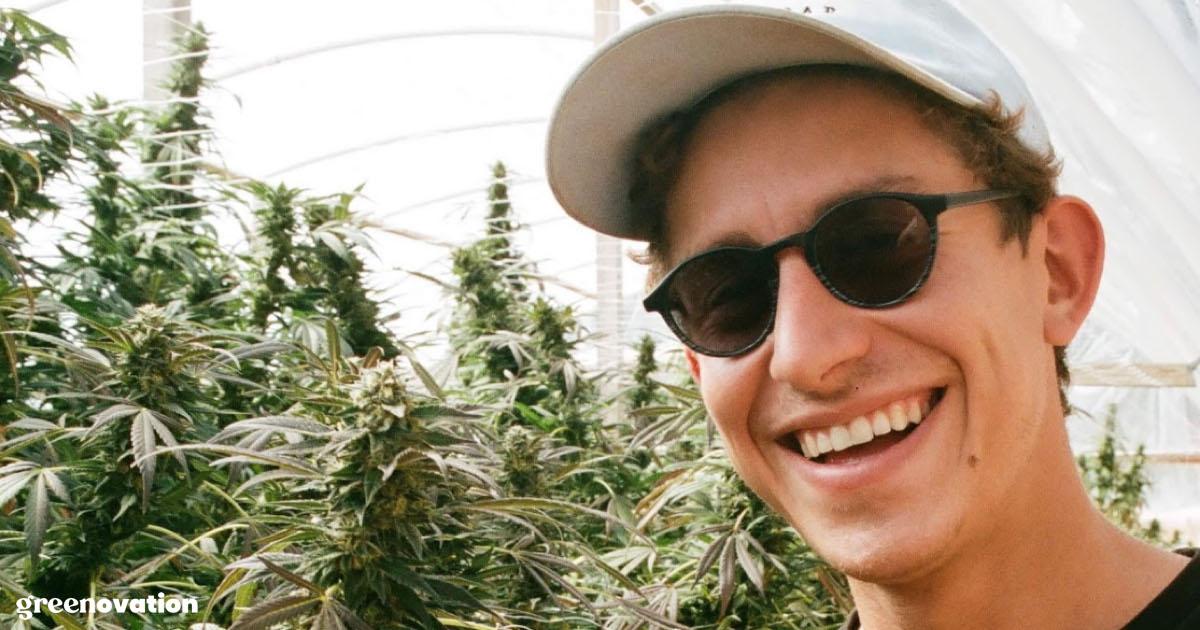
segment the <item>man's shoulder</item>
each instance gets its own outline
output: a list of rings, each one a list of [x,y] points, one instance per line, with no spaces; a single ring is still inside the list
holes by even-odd
[[[1193,558],[1166,588],[1147,605],[1123,630],[1193,630],[1200,629],[1200,548],[1191,547],[1176,550],[1176,553]]]
[[[1129,623],[1122,630],[1200,630],[1200,547],[1186,547],[1174,551],[1192,559],[1176,578]],[[861,630],[857,612],[852,609],[846,621],[838,630]]]

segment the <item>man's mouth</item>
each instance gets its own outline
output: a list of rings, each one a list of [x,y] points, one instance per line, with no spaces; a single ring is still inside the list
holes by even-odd
[[[932,411],[944,395],[944,388],[937,388],[922,396],[914,396],[895,401],[841,424],[797,431],[781,439],[784,445],[811,461],[822,464],[853,460],[881,451],[905,439]]]

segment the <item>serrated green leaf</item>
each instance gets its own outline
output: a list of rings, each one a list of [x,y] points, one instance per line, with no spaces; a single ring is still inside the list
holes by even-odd
[[[740,532],[734,539],[738,562],[742,569],[756,589],[761,593],[765,592],[763,569],[760,561],[749,552],[748,543],[746,539],[749,534],[745,532]]]
[[[36,566],[39,560],[46,532],[50,522],[50,513],[49,496],[45,477],[39,473],[35,479],[26,500],[25,511],[25,531],[29,556],[31,563]]]
[[[61,500],[65,502],[70,502],[70,497],[66,485],[58,474],[52,469],[41,469],[41,475],[50,491]]]
[[[34,469],[32,463],[25,467],[9,472],[0,478],[0,507],[6,504],[16,496],[29,482],[32,479],[39,474],[38,470]]]
[[[334,610],[342,621],[353,630],[373,630],[370,626],[363,621],[357,614],[340,602],[335,599],[329,599],[328,603]]]
[[[719,618],[725,618],[736,587],[735,558],[735,547],[731,537],[726,537],[720,556],[718,567],[718,575],[720,602]]]
[[[132,450],[135,458],[134,463],[141,473],[142,483],[142,507],[143,511],[148,509],[155,473],[156,459],[154,451],[156,446],[153,422],[153,414],[147,409],[142,409],[136,413],[130,426],[130,435]]]
[[[229,630],[267,630],[275,625],[300,616],[315,608],[321,598],[308,595],[292,595],[264,601],[241,614],[235,622],[230,626]]]
[[[261,556],[256,557],[267,569],[291,583],[304,589],[318,596],[322,595],[322,589],[315,584],[299,575],[280,566]]]

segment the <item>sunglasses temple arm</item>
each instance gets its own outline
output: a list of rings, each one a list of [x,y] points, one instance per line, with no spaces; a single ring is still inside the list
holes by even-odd
[[[959,193],[953,193],[945,195],[945,207],[947,208],[996,201],[1010,198],[1018,196],[1021,192],[1014,190],[983,190]]]

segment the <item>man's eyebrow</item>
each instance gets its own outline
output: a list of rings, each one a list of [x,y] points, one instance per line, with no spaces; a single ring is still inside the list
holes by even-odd
[[[764,245],[747,232],[739,230],[720,235],[714,239],[697,248],[691,249],[671,262],[670,267],[673,267],[697,255],[724,247],[734,247],[757,248]]]
[[[739,230],[722,235],[702,248],[697,251],[697,253],[721,247],[761,247],[763,244],[753,237],[747,232]]]
[[[798,212],[810,213],[810,219],[804,229],[808,229],[822,213],[836,205],[855,198],[874,193],[885,192],[895,192],[918,193],[923,192],[918,179],[910,175],[889,174],[870,179],[839,190],[821,199],[820,203],[810,208],[798,209]],[[747,232],[739,230],[720,235],[700,247],[688,252],[673,264],[676,264],[704,252],[723,247],[740,247],[757,248],[767,244],[758,241]]]
[[[889,174],[876,177],[869,180],[854,183],[850,186],[833,193],[821,199],[820,203],[808,210],[812,212],[810,224],[816,220],[822,213],[836,205],[855,198],[875,193],[888,192],[920,193],[925,192],[918,179],[910,175]]]

